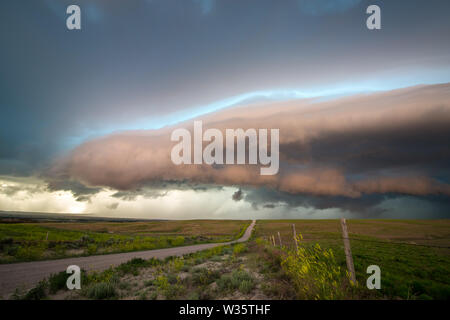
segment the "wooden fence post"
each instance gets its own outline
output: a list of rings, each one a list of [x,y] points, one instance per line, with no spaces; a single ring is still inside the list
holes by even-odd
[[[356,284],[356,279],[354,266],[352,256],[348,234],[347,226],[345,218],[341,219],[342,232],[344,244],[345,253],[347,266],[351,281],[355,284]]]
[[[298,246],[296,237],[296,233],[295,224],[292,224],[293,232],[293,236],[294,242],[296,249],[297,253],[298,251]]]
[[[47,232],[46,237],[46,241],[48,241],[49,232]]]
[[[280,232],[278,232],[278,236],[279,242],[280,247],[282,247],[282,243],[281,239]]]
[[[275,238],[273,234],[271,237],[271,238],[273,246],[277,245],[275,243]]]

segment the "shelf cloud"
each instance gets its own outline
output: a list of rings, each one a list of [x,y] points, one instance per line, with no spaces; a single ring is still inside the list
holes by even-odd
[[[175,143],[170,140],[170,132],[178,127],[192,130],[193,120],[157,130],[139,131],[128,131],[96,139],[82,144],[57,161],[47,173],[49,180],[64,177],[79,181],[90,187],[108,187],[121,190],[132,190],[146,184],[168,182],[230,186],[264,187],[292,194],[347,197],[352,199],[371,194],[399,194],[420,196],[435,195],[450,195],[449,175],[450,151],[448,143],[450,136],[450,84],[420,86],[380,93],[355,96],[322,102],[306,99],[282,103],[269,103],[229,109],[200,117],[205,128],[216,128],[223,131],[228,128],[275,128],[280,130],[280,173],[273,176],[260,176],[258,166],[250,165],[174,165],[170,159],[170,152]]]

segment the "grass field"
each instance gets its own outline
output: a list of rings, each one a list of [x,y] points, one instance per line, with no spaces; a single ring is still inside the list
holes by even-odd
[[[76,256],[145,250],[212,242],[226,242],[240,237],[251,221],[231,220],[190,220],[188,221],[163,221],[141,222],[53,222],[31,223],[0,223],[0,263],[41,260]]]
[[[336,220],[259,220],[249,242],[215,248],[187,255],[182,258],[168,258],[162,261],[154,259],[148,260],[134,259],[128,262],[101,272],[82,273],[82,290],[69,291],[64,287],[68,275],[64,272],[50,277],[28,292],[17,291],[11,298],[16,299],[232,299],[415,299],[423,300],[432,299],[450,300],[450,220],[347,220],[357,282],[352,286],[348,278],[340,222]],[[172,225],[157,226],[160,222],[154,223],[154,229],[142,230],[140,224],[104,225],[67,224],[52,226],[52,230],[75,229],[93,232],[102,235],[129,236],[126,230],[132,230],[131,234],[154,233],[162,237],[175,237],[174,230],[184,230],[184,235],[196,235],[225,237],[225,228],[231,228],[236,236],[249,222],[237,222],[195,221],[174,221]],[[369,290],[366,286],[366,270],[369,265],[378,265],[381,270],[381,290]],[[291,224],[296,225],[296,232],[304,237],[299,243],[299,252],[295,250]],[[276,246],[266,239],[273,235],[276,239]],[[279,247],[278,232],[280,233],[283,246]],[[202,226],[191,226],[190,223],[198,223]]]
[[[380,298],[423,299],[450,299],[450,220],[348,220],[347,222],[357,281],[360,285],[364,286],[367,278],[366,270],[369,265],[378,265],[381,269],[382,289],[371,292]],[[328,248],[332,249],[338,265],[345,271],[346,265],[340,224],[339,220],[293,220],[271,221],[267,220],[258,222],[255,232],[254,237],[267,238],[274,234],[278,246],[278,232],[280,232],[282,244],[290,248],[294,247],[292,224],[296,225],[296,232],[302,234],[306,246],[312,246],[317,243],[323,248]]]

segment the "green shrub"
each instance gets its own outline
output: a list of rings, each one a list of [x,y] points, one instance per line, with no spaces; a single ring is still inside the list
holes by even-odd
[[[244,244],[241,243],[234,245],[233,249],[233,253],[234,255],[238,255],[239,254],[247,251],[247,246]]]
[[[40,259],[43,255],[46,249],[46,244],[42,243],[40,244],[32,244],[24,245],[20,247],[15,251],[14,256],[19,260],[25,260],[27,261],[32,260],[36,260]]]
[[[138,297],[139,300],[146,300],[147,298],[147,293],[145,290],[141,292]]]
[[[176,271],[180,271],[184,267],[184,263],[183,259],[177,258],[176,258],[171,261],[170,266],[172,268]]]
[[[238,289],[243,293],[249,293],[254,288],[255,284],[254,278],[247,272],[243,270],[236,270],[230,275],[224,275],[219,279],[217,281],[218,288],[222,291],[230,291]]]
[[[85,234],[86,235],[84,235],[79,239],[79,243],[80,242],[84,244],[92,243],[95,242],[95,239],[91,237],[90,236]]]
[[[149,260],[145,260],[140,258],[133,258],[133,259],[127,262],[122,264],[117,267],[117,271],[122,275],[127,274],[132,274],[136,277],[139,273],[139,269],[147,267],[152,266],[158,265],[160,263],[159,260],[153,258]]]
[[[23,300],[41,300],[47,297],[46,288],[47,290],[47,285],[48,285],[46,281],[40,281],[37,286],[28,291],[23,298]]]
[[[165,289],[163,293],[167,300],[168,299],[174,299],[181,295],[184,291],[184,286],[179,283],[171,285],[170,285]]]
[[[222,254],[231,254],[233,249],[230,247],[224,247],[222,251]]]
[[[6,237],[8,238],[1,239],[0,242],[0,250],[5,250],[5,248],[7,248],[13,245],[14,243],[14,242],[13,238],[12,238]]]
[[[225,275],[222,275],[216,282],[219,290],[222,291],[228,291],[232,289],[233,289],[231,279],[231,275],[227,275],[229,274]]]
[[[239,288],[243,282],[249,282],[254,283],[254,280],[252,276],[247,272],[243,270],[234,270],[231,276],[231,280],[232,286],[234,289]]]
[[[208,285],[213,282],[220,277],[220,273],[218,271],[206,269],[207,268],[198,268],[194,270],[194,274],[192,276],[192,283],[195,285],[200,286],[204,286]]]
[[[194,291],[190,293],[189,294],[186,299],[189,300],[199,300],[199,296],[198,292]]]
[[[167,299],[174,299],[180,295],[182,294],[185,289],[185,288],[180,282],[179,278],[173,275],[169,274],[168,276],[162,275],[158,276],[155,280],[154,283],[157,289],[157,292],[161,293]]]
[[[301,241],[303,236],[298,235],[297,240],[298,250],[290,250],[282,261],[281,265],[286,274],[290,277],[296,287],[299,298],[304,299],[341,299],[345,297],[345,293],[343,287],[343,283],[346,279],[346,273],[342,271],[335,259],[332,249],[322,249],[318,243],[311,247],[305,247]]]
[[[216,246],[218,247],[214,247],[206,251],[206,257],[209,258],[216,255],[220,255],[223,254],[224,246]]]
[[[190,270],[190,266],[188,265],[184,265],[181,269],[181,271],[185,272],[189,272]]]
[[[52,274],[49,278],[48,280],[49,286],[49,292],[53,294],[60,290],[65,289],[67,289],[67,284],[66,286],[67,279],[69,275],[64,271],[61,272],[56,274]]]
[[[97,253],[97,245],[93,244],[89,244],[87,248],[87,254],[90,255],[95,255],[93,254]]]
[[[178,236],[173,239],[171,239],[171,245],[174,246],[182,246],[184,244],[185,240],[186,239],[182,236]]]
[[[214,262],[219,262],[223,261],[223,259],[221,255],[217,255],[212,257],[211,258],[210,260]]]
[[[265,243],[265,240],[263,238],[259,237],[255,239],[255,243],[258,245],[261,245]]]
[[[114,284],[118,284],[119,280],[119,276],[116,271],[116,270],[111,267],[111,268],[105,270],[101,272],[93,272],[88,274],[82,270],[81,273],[82,277],[81,280],[82,286],[86,286],[95,283],[109,282]]]
[[[255,285],[254,281],[250,280],[244,280],[240,283],[239,287],[239,291],[240,291],[245,294],[247,294],[251,292],[254,289]]]
[[[168,274],[167,277],[169,284],[176,284],[178,281],[178,277],[174,274]]]
[[[125,290],[130,290],[131,288],[131,284],[127,282],[119,282],[118,287],[120,288],[118,289]]]
[[[100,300],[105,299],[109,299],[113,298],[117,296],[116,288],[115,288],[114,284],[107,282],[101,282],[103,283],[98,283],[94,284],[89,287],[88,288],[86,292],[86,296],[91,299]]]
[[[151,286],[155,283],[154,282],[153,280],[148,280],[144,281],[144,286],[147,287]]]
[[[7,255],[12,256],[16,256],[17,252],[18,252],[19,246],[15,245],[10,245],[12,246],[5,247],[4,250]]]
[[[154,282],[158,290],[162,291],[166,290],[169,286],[169,282],[167,277],[163,275],[159,275],[155,280],[155,282]]]
[[[65,251],[66,249],[64,245],[62,244],[57,244],[53,249],[56,255],[57,256],[61,257],[65,255]]]

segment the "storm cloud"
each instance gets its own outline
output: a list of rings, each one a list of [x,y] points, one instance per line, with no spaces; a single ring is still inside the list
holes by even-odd
[[[280,173],[273,176],[261,176],[257,165],[227,165],[223,166],[195,165],[174,165],[170,158],[170,152],[175,143],[170,140],[171,130],[182,127],[192,130],[192,121],[157,130],[123,132],[87,142],[74,149],[68,156],[58,161],[49,171],[49,175],[64,175],[80,181],[91,187],[109,187],[121,190],[133,190],[146,183],[162,183],[166,181],[186,182],[192,184],[265,187],[292,194],[341,197],[353,199],[372,194],[401,194],[418,196],[435,195],[450,195],[449,175],[450,151],[448,143],[450,139],[450,84],[422,86],[381,93],[357,96],[322,102],[314,100],[300,100],[287,103],[275,103],[230,109],[201,117],[204,128],[217,128],[223,131],[227,128],[264,128],[280,130]]]

